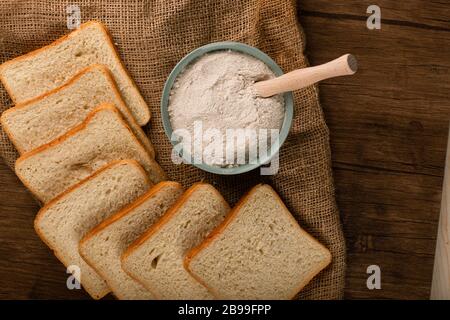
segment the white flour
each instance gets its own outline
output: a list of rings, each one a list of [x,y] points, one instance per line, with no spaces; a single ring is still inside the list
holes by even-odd
[[[193,139],[201,144],[203,152],[211,143],[212,139],[194,137],[194,122],[198,125],[201,120],[203,132],[209,129],[217,129],[216,133],[220,132],[224,145],[222,154],[218,153],[202,161],[219,166],[235,165],[236,161],[230,163],[226,161],[226,153],[230,146],[226,144],[226,129],[253,129],[258,132],[262,129],[280,129],[285,115],[284,100],[281,94],[270,98],[257,97],[252,90],[252,84],[256,81],[275,77],[272,71],[262,61],[247,55],[231,51],[218,51],[203,56],[189,65],[178,77],[173,86],[169,100],[169,112],[172,130],[187,129]],[[234,147],[235,152],[243,152],[248,156],[249,143],[258,144],[258,136]],[[196,154],[201,151],[196,150],[190,154]]]

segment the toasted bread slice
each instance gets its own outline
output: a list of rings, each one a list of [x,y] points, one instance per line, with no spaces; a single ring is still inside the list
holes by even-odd
[[[96,21],[90,21],[83,24],[76,30],[46,46],[8,61],[0,65],[0,78],[14,103],[21,103],[39,96],[62,85],[79,72],[90,65],[96,63],[107,65],[112,74],[122,96],[127,105],[136,119],[139,125],[145,125],[150,120],[150,111],[134,82],[128,74],[122,62],[104,25]]]
[[[183,257],[192,248],[200,243],[224,218],[229,211],[229,206],[218,191],[209,184],[197,183],[187,190],[177,202],[168,210],[166,214],[139,239],[134,242],[122,257],[122,267],[128,274],[141,283],[159,299],[212,299],[213,297],[206,288],[194,279],[183,267]]]
[[[72,128],[82,123],[88,114],[101,103],[112,103],[120,112],[133,132],[152,157],[154,157],[154,149],[146,135],[137,123],[122,99],[109,70],[104,65],[94,64],[83,70],[63,85],[23,104],[19,104],[3,112],[1,119],[2,126],[17,149],[21,154],[30,151],[59,137]]]
[[[185,259],[185,266],[195,278],[205,285],[218,299],[254,299],[291,299],[316,275],[330,263],[331,259],[330,252],[322,245],[302,229],[273,189],[267,185],[258,185],[251,190],[238,204],[227,217],[223,223],[202,243],[188,253]]]
[[[128,246],[140,236],[165,213],[168,208],[181,196],[183,189],[181,185],[177,182],[165,181],[156,185],[134,202],[104,221],[85,236],[80,242],[79,251],[84,260],[91,266],[104,278],[116,297],[122,300],[141,300],[154,299],[153,295],[138,282],[125,273],[121,267],[121,256]]]
[[[35,219],[34,225],[36,231],[42,240],[53,250],[55,255],[66,267],[75,266],[79,268],[80,273],[75,272],[74,275],[86,290],[93,298],[98,299],[104,296],[110,291],[104,280],[90,267],[83,261],[78,252],[78,245],[83,236],[104,219],[135,200],[151,187],[151,183],[142,167],[134,160],[114,161],[60,195],[41,209]]]
[[[104,104],[95,109],[82,124],[74,128],[64,135],[49,143],[22,155],[16,162],[15,169],[17,175],[38,199],[45,203],[108,163],[114,160],[129,159],[136,159],[146,171],[154,184],[166,179],[164,172],[138,141],[115,108],[110,104]]]

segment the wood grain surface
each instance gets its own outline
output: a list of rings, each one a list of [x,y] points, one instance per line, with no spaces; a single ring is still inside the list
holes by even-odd
[[[437,228],[439,217],[450,109],[450,3],[446,1],[392,1],[382,0],[377,2],[382,11],[382,30],[370,30],[366,29],[366,9],[373,1],[349,0],[298,0],[299,16],[307,38],[307,54],[312,64],[321,64],[346,53],[353,53],[359,60],[360,69],[355,76],[324,81],[320,86],[320,98],[330,130],[334,173],[338,204],[341,212],[348,249],[348,262],[346,288],[346,299],[380,298],[385,299],[429,299],[430,293]],[[65,269],[39,240],[33,229],[33,219],[38,209],[33,199],[5,164],[0,162],[0,299],[55,298],[54,292],[59,292],[58,298],[88,298],[83,290],[67,291],[65,284]],[[366,286],[368,265],[378,265],[381,269],[381,290],[368,290]]]
[[[447,147],[447,151],[445,171],[443,190],[442,196],[440,217],[437,236],[435,259],[433,273],[433,278],[430,298],[434,300],[450,300],[450,134],[449,137]]]
[[[354,77],[327,80],[320,85],[320,97],[331,135],[332,156],[338,204],[344,224],[348,250],[348,262],[346,288],[346,298],[429,299],[430,293],[435,245],[441,197],[450,111],[450,51],[443,48],[450,47],[450,3],[446,1],[376,1],[381,8],[382,21],[381,30],[366,29],[367,9],[374,1],[346,0],[299,0],[299,16],[307,37],[307,54],[312,64],[319,64],[349,52],[358,57],[360,69]],[[378,265],[381,269],[382,290],[368,290],[366,268],[370,265]]]

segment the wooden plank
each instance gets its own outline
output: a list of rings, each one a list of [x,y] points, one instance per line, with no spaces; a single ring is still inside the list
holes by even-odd
[[[314,53],[311,58],[313,64],[322,63],[346,52],[353,52],[359,58],[360,68],[358,74],[353,77],[328,80],[321,84],[321,100],[332,135],[334,161],[402,171],[442,176],[448,123],[448,103],[450,99],[449,64],[449,53],[440,49],[442,45],[450,47],[450,37],[447,32],[437,31],[428,32],[428,38],[419,46],[406,44],[412,38],[420,38],[423,31],[419,29],[390,26],[383,29],[382,35],[368,30],[358,22],[344,20],[330,20],[325,18],[307,17],[301,21],[310,30],[319,30],[308,38],[308,53]],[[333,50],[325,49],[323,44],[333,41]],[[334,32],[329,32],[326,26],[331,24]],[[353,42],[367,46],[355,47]],[[376,51],[372,47],[381,49]]]
[[[381,290],[368,290],[366,284],[367,276],[366,272],[367,266],[367,255],[348,253],[348,259],[352,262],[348,264],[346,280],[346,299],[424,299],[430,292],[429,280],[422,277],[429,272],[428,264],[432,263],[432,257],[428,258],[408,253],[401,255],[384,251],[370,253],[371,259],[375,261],[383,261],[380,263],[381,273]],[[412,268],[413,265],[416,270],[413,274],[408,274]]]
[[[447,149],[446,168],[443,189],[441,207],[436,249],[431,294],[430,298],[434,300],[450,300],[450,134],[449,136],[448,145]]]
[[[407,5],[414,3],[418,9],[426,3],[421,1],[391,2],[381,1],[383,20],[382,29],[374,31],[366,29],[366,9],[370,2],[346,1],[305,0],[298,2],[300,20],[305,30],[307,40],[307,54],[312,64],[320,64],[346,53],[354,53],[361,64],[356,76],[323,81],[320,86],[321,103],[330,129],[332,156],[338,205],[340,209],[347,241],[348,261],[346,288],[346,298],[367,299],[428,299],[430,292],[437,226],[438,221],[450,108],[450,53],[440,48],[450,46],[450,32],[441,20],[450,19],[449,8],[442,3],[426,2],[427,9],[419,12]],[[368,290],[366,268],[373,264],[379,265],[382,273],[382,290]]]
[[[334,168],[338,203],[344,225],[344,231],[347,243],[348,258],[346,297],[362,299],[368,298],[401,299],[423,299],[429,296],[435,244],[437,217],[435,213],[439,210],[438,200],[429,203],[429,199],[439,192],[439,177],[422,175],[418,180],[413,174],[390,172],[347,166]],[[379,265],[382,273],[382,290],[368,290],[366,286],[366,270],[369,265]],[[411,285],[415,287],[414,291],[408,290]]]
[[[374,5],[378,5],[381,9],[383,24],[391,24],[409,26],[433,30],[450,30],[450,7],[448,2],[436,0],[406,0],[402,1],[380,0],[375,2],[370,0],[338,0],[334,1],[324,0],[303,0],[299,2],[299,8],[303,15],[327,15],[337,18],[357,20],[366,20],[367,16],[366,11],[369,6]]]

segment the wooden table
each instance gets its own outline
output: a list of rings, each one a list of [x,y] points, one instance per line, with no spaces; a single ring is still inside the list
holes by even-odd
[[[321,101],[330,130],[338,205],[341,211],[347,241],[348,255],[346,299],[371,298],[428,299],[430,294],[437,227],[439,217],[450,109],[450,2],[429,0],[377,1],[382,10],[382,30],[370,30],[366,29],[366,9],[374,1],[348,0],[298,0],[299,14],[308,40],[307,52],[312,64],[322,63],[348,52],[355,54],[360,62],[360,69],[357,76],[326,81],[321,84]],[[65,271],[33,232],[32,223],[38,207],[28,193],[4,163],[0,163],[0,298],[55,298],[47,288],[53,288],[62,294],[59,298],[87,297],[81,289],[71,292],[65,289]],[[382,290],[368,290],[366,286],[366,267],[377,264],[381,269]]]
[[[348,250],[346,298],[373,298],[428,299],[430,294],[434,252],[441,197],[450,112],[450,3],[446,1],[394,1],[380,0],[375,3],[381,7],[382,23],[380,31],[366,29],[367,9],[374,1],[348,0],[299,0],[298,4],[300,20],[304,27],[307,39],[307,52],[312,64],[319,64],[348,52],[355,54],[360,62],[360,70],[355,77],[330,80],[322,83],[320,95],[331,136],[332,156],[338,203],[344,224]],[[373,264],[381,267],[382,289],[370,291],[366,286],[366,267]]]

